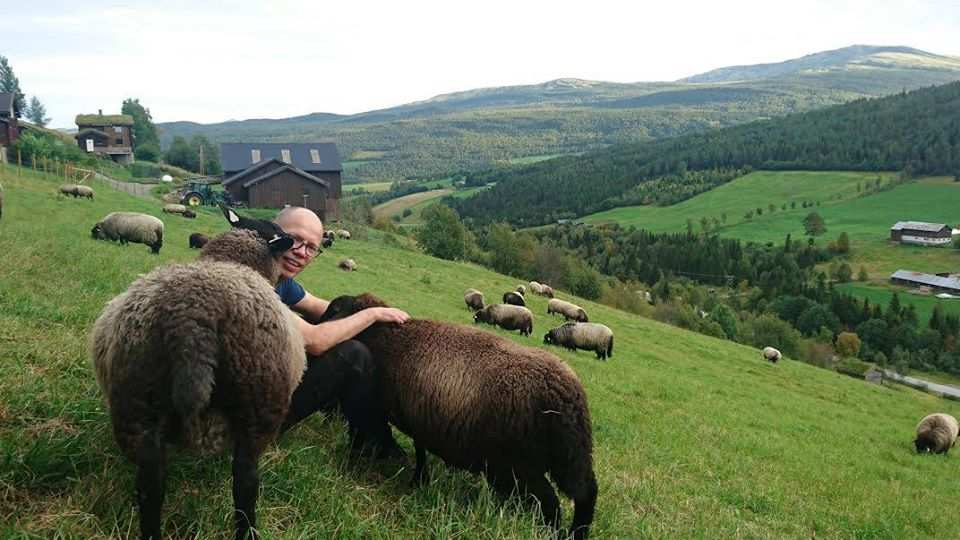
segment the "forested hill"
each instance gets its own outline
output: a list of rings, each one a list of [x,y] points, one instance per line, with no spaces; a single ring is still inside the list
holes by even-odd
[[[697,83],[688,81],[617,83],[568,78],[537,84],[476,89],[442,95],[396,107],[350,115],[316,113],[293,118],[243,120],[204,125],[192,122],[159,123],[165,145],[175,136],[205,135],[214,142],[335,140],[345,161],[345,181],[369,181],[441,175],[511,165],[559,155],[579,153],[618,144],[641,142],[703,131],[843,103],[862,97],[871,97],[960,80],[960,59],[904,48],[854,46],[778,64],[731,68],[715,82]],[[731,82],[730,77],[741,77],[745,80]],[[755,67],[749,76],[740,75]]]
[[[661,192],[680,194],[665,199],[671,203],[728,180],[741,168],[831,170],[836,169],[879,171],[904,170],[912,174],[960,174],[960,82],[882,98],[862,99],[845,105],[698,134],[647,143],[617,146],[579,156],[564,157],[511,170],[491,171],[479,179],[497,183],[493,188],[468,199],[454,202],[461,215],[477,222],[508,221],[521,226],[544,224],[560,218],[579,216],[622,205],[663,201]]]

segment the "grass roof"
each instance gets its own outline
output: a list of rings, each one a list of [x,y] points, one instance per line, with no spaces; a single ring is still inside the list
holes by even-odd
[[[83,125],[93,125],[97,126],[108,125],[119,125],[132,126],[134,123],[133,116],[123,114],[115,115],[80,114],[76,118],[76,123],[78,126]]]

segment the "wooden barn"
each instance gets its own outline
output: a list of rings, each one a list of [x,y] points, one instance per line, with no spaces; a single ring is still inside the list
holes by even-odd
[[[0,93],[0,160],[5,160],[6,153],[5,148],[15,142],[19,135],[19,129],[17,117],[14,104],[15,102],[15,93]]]
[[[256,208],[281,208],[286,205],[306,207],[314,211],[324,221],[339,219],[339,202],[342,192],[341,172],[342,168],[336,146],[332,143],[222,143],[220,147],[220,157],[224,172],[223,186],[235,200],[244,201],[248,206]]]
[[[890,239],[893,241],[921,245],[941,245],[950,243],[952,239],[952,227],[945,224],[910,221],[900,221],[891,227],[890,232]]]
[[[101,110],[96,114],[81,114],[76,117],[78,132],[75,137],[82,151],[108,156],[116,162],[127,164],[133,162],[133,148],[134,138],[132,130],[134,122],[132,115],[103,115]]]

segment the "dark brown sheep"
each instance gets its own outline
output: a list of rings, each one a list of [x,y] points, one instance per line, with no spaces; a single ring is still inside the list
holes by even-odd
[[[953,416],[943,413],[935,413],[924,417],[918,425],[916,431],[917,435],[914,444],[918,453],[941,453],[946,454],[954,445],[960,432],[960,426]]]
[[[201,233],[192,233],[189,237],[189,247],[193,249],[199,249],[204,247],[209,240],[207,236]]]
[[[525,306],[525,300],[523,294],[518,291],[509,291],[504,293],[502,299],[503,303],[506,304],[520,306]]]
[[[267,232],[265,236],[246,229],[227,232],[208,242],[198,262],[161,266],[139,279],[107,305],[94,325],[90,345],[95,373],[109,409],[116,442],[126,457],[137,465],[136,484],[142,538],[160,539],[167,443],[172,443],[204,453],[217,452],[229,446],[233,452],[233,489],[236,538],[255,538],[255,507],[259,489],[258,460],[268,443],[277,436],[305,367],[304,344],[293,313],[280,302],[273,285],[281,272],[276,256],[290,248],[294,240],[270,222],[258,222],[253,227]],[[235,227],[244,222],[233,213]]]
[[[413,439],[417,455],[416,478],[421,482],[427,481],[426,452],[434,453],[452,466],[485,475],[493,490],[506,497],[516,488],[538,498],[544,520],[559,531],[562,511],[556,494],[546,475],[576,504],[571,533],[575,539],[587,538],[595,509],[597,487],[592,460],[592,429],[586,394],[575,373],[555,356],[544,350],[523,347],[501,337],[465,326],[415,319],[401,325],[374,324],[357,337],[369,348],[379,367],[381,389],[390,422]],[[343,296],[331,301],[323,320],[337,319],[385,303],[366,293],[356,297]]]

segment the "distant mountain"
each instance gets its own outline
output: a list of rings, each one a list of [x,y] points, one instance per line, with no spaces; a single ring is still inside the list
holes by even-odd
[[[567,78],[538,84],[477,89],[441,95],[396,107],[349,115],[318,113],[283,119],[256,119],[210,124],[175,122],[159,124],[164,145],[174,137],[203,134],[217,142],[258,141],[271,142],[336,141],[344,160],[346,182],[437,176],[509,166],[537,157],[576,154],[617,144],[639,142],[686,134],[843,103],[862,97],[872,97],[960,80],[960,60],[904,47],[853,46],[776,64],[723,68],[675,82],[616,83]],[[695,82],[713,78],[714,82]]]
[[[955,74],[960,68],[960,58],[939,55],[908,47],[896,46],[879,46],[855,45],[849,47],[807,55],[803,57],[776,63],[726,67],[682,79],[677,82],[696,83],[711,83],[758,80],[797,76],[822,76],[826,74],[842,75],[848,72],[863,70],[908,70],[912,72],[932,72],[943,71]]]

